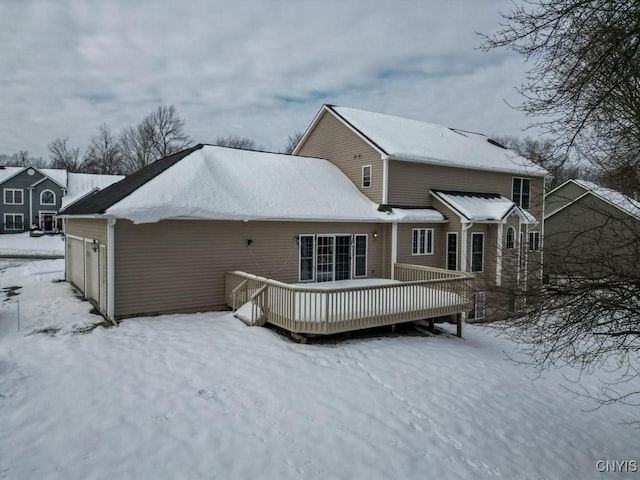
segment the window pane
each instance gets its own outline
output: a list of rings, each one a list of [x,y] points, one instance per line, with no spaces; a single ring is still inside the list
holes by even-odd
[[[55,204],[53,192],[50,191],[46,191],[41,193],[41,203],[44,204]]]
[[[417,229],[413,229],[412,250],[413,255],[418,253],[418,242],[419,230]]]
[[[22,195],[22,191],[20,190],[16,190],[18,191],[14,191],[14,203],[18,204],[22,204],[23,202]]]
[[[366,251],[367,237],[364,235],[355,235],[355,276],[366,276]]]
[[[483,269],[483,234],[472,234],[472,272],[481,272]]]
[[[506,248],[508,249],[512,249],[516,246],[514,245],[515,235],[515,231],[514,227],[510,227],[507,229],[506,240]]]
[[[457,270],[457,235],[450,232],[447,236],[447,269],[452,270]]]
[[[519,178],[513,178],[512,199],[512,200],[516,205],[520,206],[521,204],[521,196],[520,198],[521,190],[521,179]]]
[[[300,281],[313,280],[313,236],[308,235],[300,237]]]
[[[7,204],[12,203],[12,196],[10,191],[5,190],[4,195],[4,202]]]
[[[433,229],[429,229],[425,232],[427,232],[427,240],[426,253],[433,253]]]
[[[425,229],[420,229],[419,232],[420,233],[419,252],[417,253],[424,254],[425,252],[425,239],[426,233]]]
[[[522,193],[521,197],[522,201],[521,207],[525,209],[528,209],[530,205],[529,206],[530,196],[530,180],[528,179],[522,179]]]

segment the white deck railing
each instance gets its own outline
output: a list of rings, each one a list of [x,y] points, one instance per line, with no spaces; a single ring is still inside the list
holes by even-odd
[[[470,289],[472,276],[466,273],[404,264],[395,264],[395,278],[401,283],[356,286],[344,288],[334,287],[329,284],[292,285],[239,271],[226,272],[226,292],[227,304],[235,310],[242,308],[240,317],[248,324],[259,325],[269,322],[292,332],[310,334],[329,334],[431,318],[469,311],[472,306]]]

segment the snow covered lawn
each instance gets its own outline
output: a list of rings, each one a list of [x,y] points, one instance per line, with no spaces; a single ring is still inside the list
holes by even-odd
[[[16,234],[0,234],[0,256],[10,256],[14,255],[19,256],[29,255],[48,256],[59,256],[64,255],[64,243],[62,235],[44,235],[40,237],[30,237],[28,232]]]
[[[97,328],[86,334],[71,333],[102,319],[90,313],[91,305],[76,298],[69,284],[52,282],[62,276],[62,260],[0,263],[1,286],[21,286],[20,295],[10,297],[0,306],[0,326],[6,327],[0,341],[0,479],[220,478],[225,479],[309,478],[324,479],[533,479],[604,478],[596,469],[596,460],[639,460],[640,431],[618,423],[637,419],[638,411],[617,405],[585,413],[593,404],[570,396],[559,386],[571,371],[551,372],[538,381],[528,379],[532,372],[507,360],[504,351],[514,353],[514,346],[504,338],[495,338],[484,327],[466,326],[464,341],[450,335],[362,338],[331,344],[302,345],[291,343],[269,329],[246,326],[227,313],[207,313],[126,320],[117,328]],[[21,331],[13,328],[17,297],[20,301]],[[54,335],[28,333],[46,327],[60,330]],[[596,380],[586,376],[581,383],[587,387]]]

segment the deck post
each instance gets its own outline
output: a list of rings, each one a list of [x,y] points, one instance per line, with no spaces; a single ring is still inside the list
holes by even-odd
[[[460,338],[462,338],[462,313],[457,313],[456,316],[456,336]]]

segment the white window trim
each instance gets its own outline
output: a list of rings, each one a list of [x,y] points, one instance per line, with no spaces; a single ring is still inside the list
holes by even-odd
[[[363,165],[362,168],[362,173],[361,182],[362,188],[371,188],[373,182],[372,181],[372,165],[368,164],[370,165]],[[365,186],[365,169],[369,168],[369,184]]]
[[[531,205],[531,179],[526,177],[512,177],[512,186],[511,190],[512,194],[512,201],[521,208],[525,210],[529,210]],[[529,196],[528,204],[525,208],[522,204],[522,196],[524,180],[525,181],[529,182]],[[516,202],[515,198],[513,198],[513,184],[516,179],[518,179],[521,181],[520,186],[519,198],[520,202]]]
[[[3,201],[5,205],[24,205],[24,190],[22,189],[6,188],[4,189],[3,190]],[[11,202],[7,202],[6,199],[6,193],[9,192],[13,192],[13,201]],[[21,192],[21,202],[15,202],[15,192],[18,192],[17,191]]]
[[[471,253],[470,257],[471,259],[471,269],[472,273],[484,273],[485,247],[485,241],[483,232],[472,232],[470,245]],[[482,251],[481,249],[482,254],[481,269],[479,270],[473,270],[473,264],[474,264],[473,260],[474,254],[473,247],[474,243],[473,238],[476,235],[480,235],[482,238]]]
[[[3,229],[7,231],[21,231],[25,230],[24,227],[24,214],[20,213],[6,213],[4,214],[3,223]],[[7,217],[10,216],[14,217],[14,218],[13,222],[15,226],[15,217],[21,217],[22,221],[22,228],[19,229],[15,228],[8,228],[6,227],[7,221]]]
[[[456,250],[455,254],[456,258],[456,262],[455,269],[450,271],[457,271],[460,265],[459,258],[458,232],[447,232],[446,237],[446,247],[445,268],[449,270],[449,235],[454,235],[456,239]]]
[[[413,228],[411,234],[411,250],[412,256],[434,255],[434,228]],[[424,231],[424,240],[425,238],[424,247],[425,247],[424,252],[420,252],[420,236],[422,231]],[[418,241],[417,245],[414,245],[415,231],[418,231]],[[429,231],[431,236],[431,241],[430,246],[428,241],[429,235]]]
[[[40,205],[55,206],[56,204],[56,196],[55,192],[49,189],[45,189],[47,190],[43,190],[40,194]],[[50,192],[53,196],[53,202],[51,203],[44,203],[43,200],[43,195],[48,192]]]
[[[368,244],[369,246],[368,238],[368,234],[353,234],[352,241],[353,248],[352,261],[352,278],[362,278],[367,277],[368,267]],[[357,261],[357,237],[364,237],[365,241],[365,267],[363,275],[357,275],[356,263]]]
[[[508,249],[515,249],[517,245],[516,232],[515,227],[511,226],[510,225],[505,233],[505,248]],[[513,233],[513,244],[510,248],[508,243],[509,233],[511,230]]]
[[[315,269],[316,261],[316,241],[315,234],[300,234],[298,237],[299,244],[298,247],[298,282],[315,282],[315,275],[316,267]],[[301,263],[302,257],[301,258],[302,239],[303,237],[310,237],[312,240],[312,253],[311,260],[312,258],[311,275],[311,279],[302,279]]]

